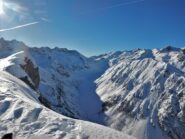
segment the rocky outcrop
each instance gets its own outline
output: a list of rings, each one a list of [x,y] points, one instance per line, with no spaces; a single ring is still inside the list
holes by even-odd
[[[40,80],[39,72],[39,68],[34,66],[33,62],[28,58],[26,57],[24,61],[25,61],[25,64],[20,66],[22,67],[22,69],[26,72],[31,79],[34,85],[34,88],[37,89],[38,89]],[[27,81],[29,80],[25,81],[26,79],[25,77],[24,79],[21,79],[24,81],[28,84]]]
[[[2,138],[3,139],[13,139],[13,134],[11,133],[7,133],[9,134],[5,134]]]

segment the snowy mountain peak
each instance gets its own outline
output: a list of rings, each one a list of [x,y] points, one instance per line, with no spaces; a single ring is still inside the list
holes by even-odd
[[[5,87],[0,86],[0,91],[3,92],[3,99],[0,98],[3,108],[0,108],[0,117],[3,122],[3,126],[7,126],[6,122],[10,125],[12,120],[24,125],[25,129],[22,129],[15,133],[23,137],[26,127],[33,128],[33,131],[39,134],[45,120],[50,124],[40,133],[48,134],[54,138],[61,138],[64,136],[67,138],[78,136],[84,138],[88,137],[93,138],[96,132],[98,133],[97,138],[133,138],[124,134],[128,134],[139,139],[181,139],[185,138],[185,117],[185,59],[185,53],[184,49],[176,48],[169,46],[162,49],[140,49],[129,51],[120,51],[101,55],[88,58],[84,56],[76,51],[60,48],[49,48],[45,47],[39,48],[29,48],[23,43],[16,41],[7,41],[0,38],[0,69],[2,76],[1,82]],[[16,88],[10,88],[11,93],[13,92],[14,101],[9,101],[9,94],[6,93],[9,86],[4,80],[12,80],[19,86],[16,91],[12,91]],[[117,130],[117,131],[92,124],[90,124],[93,128],[87,126],[89,123],[68,118],[64,120],[62,115],[101,124]],[[7,104],[15,102],[19,104],[21,97],[15,93],[25,94],[21,102],[24,108],[15,105],[12,111],[11,107],[5,110]],[[28,106],[32,109],[30,114],[25,110]],[[30,125],[38,123],[38,129]],[[103,133],[107,131],[111,132],[107,136]],[[20,86],[26,86],[26,90],[21,88]],[[27,102],[34,101],[33,105]],[[27,137],[31,134],[25,133]],[[36,116],[36,123],[33,121]],[[64,124],[57,124],[64,121]],[[65,130],[65,135],[61,132]],[[14,112],[7,114],[8,111]],[[8,115],[9,119],[4,116]],[[102,131],[102,135],[98,134]],[[50,111],[52,110],[59,114]],[[51,117],[48,117],[48,112]],[[74,131],[74,136],[71,132]],[[14,76],[8,75],[9,73]],[[70,127],[67,126],[69,123]]]
[[[176,48],[172,46],[168,46],[160,50],[160,52],[164,52],[177,51],[181,51],[181,49],[180,48]]]

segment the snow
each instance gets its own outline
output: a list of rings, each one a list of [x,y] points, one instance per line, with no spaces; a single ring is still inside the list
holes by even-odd
[[[13,133],[15,139],[28,138],[35,138],[35,136],[45,138],[51,138],[56,139],[67,138],[65,139],[73,138],[80,139],[87,138],[91,139],[95,138],[99,139],[104,138],[113,138],[111,139],[119,138],[134,139],[134,138],[112,129],[84,121],[71,119],[56,113],[40,104],[37,98],[36,92],[28,87],[27,85],[18,79],[9,74],[5,72],[0,71],[0,112],[0,119],[1,123],[0,128],[0,137],[6,133]],[[4,89],[7,88],[7,90]]]
[[[55,48],[53,49],[45,47],[39,48],[30,48],[24,45],[24,43],[15,41],[7,41],[0,39],[0,69],[2,72],[0,89],[2,98],[0,96],[0,118],[4,123],[0,127],[3,133],[7,132],[9,126],[14,125],[10,130],[15,132],[15,136],[24,137],[29,137],[35,133],[42,136],[45,135],[51,138],[128,138],[149,139],[165,139],[174,138],[178,139],[185,138],[184,126],[185,116],[185,91],[185,50],[179,48],[169,47],[161,49],[146,50],[140,49],[129,51],[121,51],[87,58],[76,51],[62,48]],[[25,57],[29,58],[39,70],[40,82],[36,92],[31,89],[21,81],[15,78],[27,76],[30,82],[32,82],[27,73],[19,66],[25,64]],[[40,96],[44,98],[44,102],[40,103],[38,99]],[[91,123],[92,122],[107,126],[106,127]],[[68,118],[64,116],[72,117],[76,119]],[[13,77],[7,73],[9,73],[16,77]],[[45,108],[43,104],[50,108]],[[134,137],[127,136],[128,134]]]
[[[153,50],[140,50],[128,52],[123,53],[117,57],[117,61],[110,65],[110,66],[102,76],[96,80],[97,87],[96,91],[100,98],[104,103],[105,110],[105,114],[109,117],[107,120],[108,125],[123,132],[142,139],[152,139],[157,138],[162,139],[166,139],[170,137],[174,138],[178,138],[178,136],[184,137],[183,132],[179,132],[185,129],[184,128],[181,122],[176,118],[181,112],[184,108],[180,107],[178,93],[184,94],[185,85],[184,62],[176,58],[180,55],[182,55],[181,49],[173,49],[169,51],[168,49],[160,50],[155,49]]]

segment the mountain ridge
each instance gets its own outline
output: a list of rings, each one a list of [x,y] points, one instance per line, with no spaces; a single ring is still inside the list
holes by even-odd
[[[5,41],[4,39],[0,39],[0,67],[4,66],[3,61],[8,68],[13,67],[13,71],[6,70],[6,68],[2,68],[0,69],[10,73],[19,78],[21,77],[15,74],[14,75],[15,70],[22,71],[21,74],[25,79],[25,76],[38,92],[40,102],[51,109],[61,114],[71,117],[101,124],[113,128],[140,139],[153,139],[157,138],[162,139],[166,139],[170,138],[177,139],[185,138],[185,124],[184,126],[185,116],[185,88],[185,49],[177,48],[171,46],[161,49],[138,49],[130,51],[120,51],[87,58],[78,52],[73,50],[68,50],[64,48],[50,48],[46,47],[38,48],[29,48],[24,43],[16,41]],[[33,73],[29,74],[21,65],[26,65],[25,58],[30,59]],[[39,76],[39,82],[37,86],[30,75],[32,75],[36,75]],[[19,51],[23,51],[22,61],[18,62],[21,58],[13,54],[21,52]],[[6,64],[7,57],[9,57],[10,65]],[[39,75],[33,69],[38,68]],[[17,60],[13,61],[12,57]]]

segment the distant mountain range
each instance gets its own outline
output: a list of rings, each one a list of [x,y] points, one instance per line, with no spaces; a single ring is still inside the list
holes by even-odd
[[[120,139],[185,139],[185,49],[176,48],[169,46],[162,49],[156,49],[150,50],[140,49],[129,51],[122,51],[95,56],[88,58],[76,51],[63,48],[53,48],[45,47],[37,48],[27,47],[24,43],[15,40],[7,41],[2,38],[0,40],[0,119],[1,123],[0,128],[0,137],[7,133],[13,133],[15,138],[29,138],[43,135],[53,139],[69,138],[86,139],[101,139],[105,138]]]

